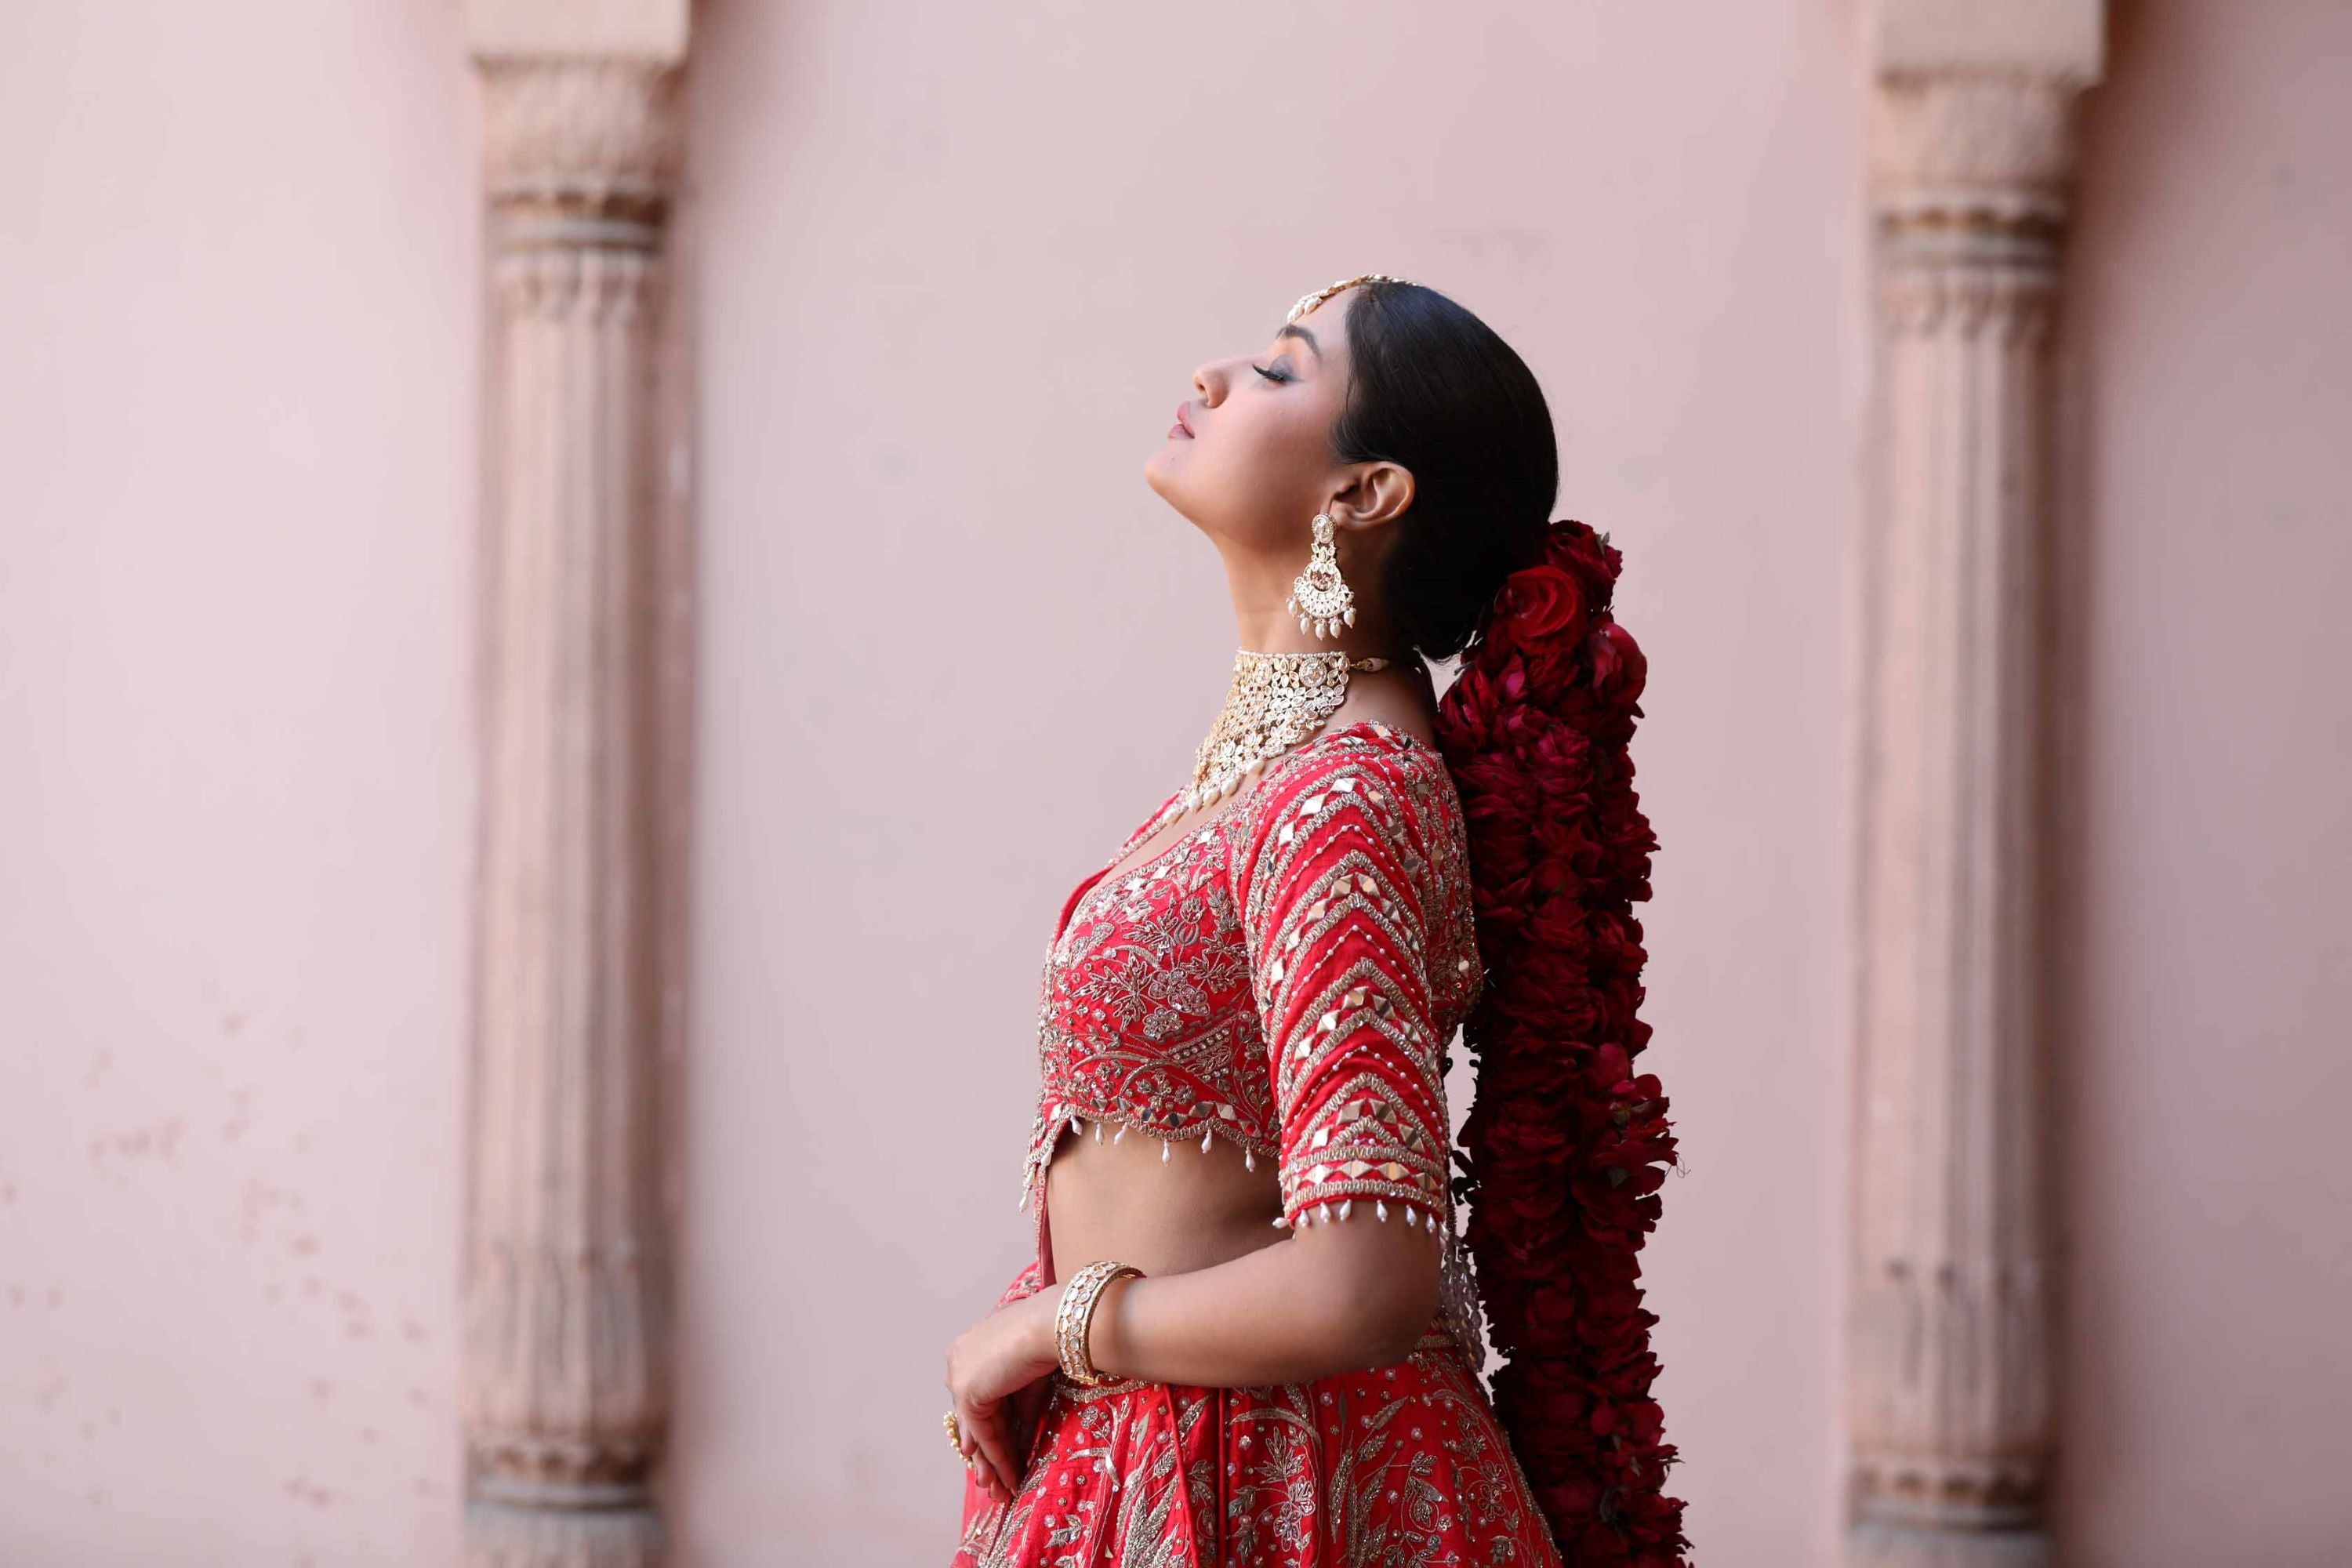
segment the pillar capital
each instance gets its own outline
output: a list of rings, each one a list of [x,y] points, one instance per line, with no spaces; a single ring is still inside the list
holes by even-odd
[[[1888,329],[1898,333],[1954,326],[1968,333],[1990,324],[2020,336],[2039,337],[2046,331],[2076,153],[2076,100],[2104,68],[2105,37],[2101,0],[1874,0],[1870,15],[1874,76],[1868,123],[1868,192],[1882,246],[1879,297]]]
[[[503,250],[575,243],[649,249],[656,245],[681,156],[679,78],[688,37],[688,0],[600,0],[594,4],[567,4],[562,0],[467,0],[467,33],[483,85],[484,189],[497,215],[494,240]]]
[[[638,58],[538,59],[504,58],[482,60],[484,188],[499,218],[496,238],[502,248],[565,241],[651,247],[656,241],[674,186],[680,150],[677,71],[667,64]]]
[[[1927,223],[2053,233],[2063,218],[2063,193],[2074,164],[2073,106],[2079,93],[2101,76],[2105,56],[2104,0],[1873,0],[1868,13],[1874,81],[1868,139],[1872,196],[1880,218],[1899,226]]]

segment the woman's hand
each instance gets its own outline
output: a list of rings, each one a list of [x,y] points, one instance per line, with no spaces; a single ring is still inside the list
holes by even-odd
[[[1023,1429],[1035,1419],[1044,1378],[1058,1365],[1053,1344],[1053,1322],[1064,1285],[1057,1284],[1000,1307],[956,1339],[948,1351],[946,1383],[952,1398],[968,1466],[976,1451],[982,1460],[976,1472],[992,1498],[1008,1502],[1020,1483],[1033,1431]]]

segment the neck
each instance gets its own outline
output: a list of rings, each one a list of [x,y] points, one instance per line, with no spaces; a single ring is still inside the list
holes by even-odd
[[[1266,653],[1303,653],[1343,651],[1351,658],[1378,655],[1393,660],[1392,668],[1411,662],[1412,656],[1377,606],[1368,601],[1357,583],[1357,624],[1343,627],[1336,637],[1318,637],[1304,628],[1286,606],[1302,558],[1286,556],[1280,562],[1260,562],[1227,554],[1225,562],[1240,648]],[[1350,569],[1351,579],[1359,570],[1370,574],[1377,570],[1369,563]]]

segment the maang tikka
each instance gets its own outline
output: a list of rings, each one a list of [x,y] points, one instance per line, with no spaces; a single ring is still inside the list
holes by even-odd
[[[1309,563],[1296,579],[1286,608],[1299,618],[1300,630],[1310,631],[1318,638],[1338,637],[1343,628],[1356,624],[1354,593],[1340,574],[1337,561],[1335,523],[1327,510],[1315,515]]]

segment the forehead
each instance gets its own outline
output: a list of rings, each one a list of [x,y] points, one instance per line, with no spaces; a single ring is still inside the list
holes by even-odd
[[[1324,300],[1292,321],[1287,321],[1277,327],[1274,335],[1278,341],[1294,342],[1311,338],[1313,347],[1326,362],[1344,358],[1348,339],[1348,318],[1359,289],[1349,288]]]

